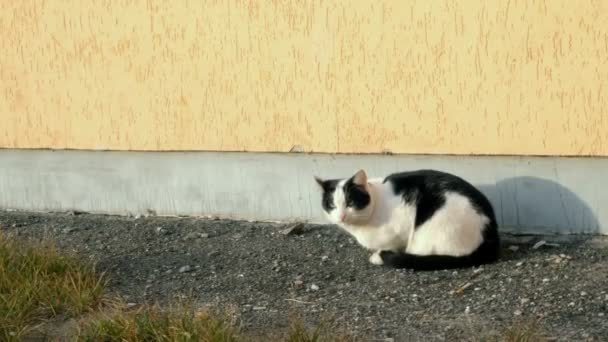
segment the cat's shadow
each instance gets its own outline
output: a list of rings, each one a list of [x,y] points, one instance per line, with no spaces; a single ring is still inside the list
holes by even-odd
[[[502,233],[543,235],[560,234],[587,234],[592,235],[600,233],[600,225],[596,216],[587,203],[567,188],[553,181],[534,177],[525,176],[506,179],[491,185],[476,185],[490,200],[494,208],[500,229]]]

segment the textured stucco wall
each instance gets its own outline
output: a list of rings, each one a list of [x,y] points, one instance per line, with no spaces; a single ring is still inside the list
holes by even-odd
[[[294,144],[316,152],[379,152],[385,149],[400,153],[582,155],[608,156],[608,1],[549,1],[527,0],[450,2],[421,0],[403,1],[157,1],[5,0],[0,2],[0,148],[61,148],[131,150],[213,150],[288,151]]]

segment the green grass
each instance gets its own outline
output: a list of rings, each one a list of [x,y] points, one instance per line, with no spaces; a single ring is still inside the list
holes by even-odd
[[[241,333],[236,327],[228,315],[196,310],[191,306],[179,305],[168,309],[157,306],[143,306],[134,310],[125,310],[124,307],[115,309],[109,314],[104,314],[84,324],[77,339],[82,342],[103,341],[122,341],[126,342],[153,341],[167,342],[172,341],[232,342],[251,341],[318,342],[340,342],[353,341],[349,337],[337,335],[323,324],[319,325],[312,329],[306,328],[300,319],[293,320],[287,331],[273,334],[273,336],[255,337]]]
[[[228,342],[239,341],[239,336],[233,324],[225,317],[209,314],[191,307],[181,306],[163,310],[157,306],[144,306],[135,310],[128,310],[124,308],[114,308],[111,313],[102,315],[85,323],[77,338],[81,341],[194,341],[223,341]]]
[[[31,244],[9,238],[0,233],[0,341],[18,341],[47,320],[60,315],[65,315],[69,317],[76,317],[100,304],[104,287],[104,280],[95,271],[93,267],[83,264],[74,257],[62,255],[51,243],[43,243]]]

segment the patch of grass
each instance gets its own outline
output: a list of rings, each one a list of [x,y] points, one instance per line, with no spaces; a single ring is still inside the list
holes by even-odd
[[[536,319],[531,321],[519,321],[515,322],[510,326],[504,329],[500,335],[486,340],[487,341],[514,342],[543,342],[548,340],[545,334],[544,335],[539,326],[539,323]]]
[[[276,341],[295,342],[341,342],[354,341],[353,338],[346,335],[339,335],[325,324],[321,323],[312,329],[307,329],[304,325],[302,320],[298,319],[294,319],[291,323],[290,328],[286,335],[283,339],[279,339]]]
[[[167,342],[172,341],[232,342],[251,341],[318,342],[344,342],[353,340],[343,336],[337,335],[323,324],[319,325],[312,329],[307,329],[301,320],[292,320],[289,329],[285,332],[263,337],[255,336],[249,336],[240,332],[228,315],[207,312],[195,309],[193,306],[179,305],[166,309],[155,305],[151,306],[145,305],[133,310],[126,310],[122,304],[109,313],[103,314],[84,323],[78,337],[79,341],[85,342],[100,341],[121,341],[128,342],[151,341]]]
[[[0,340],[6,341],[19,340],[45,321],[61,314],[71,317],[75,317],[100,304],[104,287],[104,279],[96,273],[92,266],[80,262],[77,258],[63,255],[50,243],[27,243],[10,238],[0,232]]]
[[[126,310],[122,308],[115,309],[110,313],[91,320],[84,325],[79,334],[78,340],[83,341],[174,341],[188,341],[231,342],[240,340],[236,329],[227,317],[212,315],[204,311],[197,310],[188,306],[180,306],[163,310],[157,306],[143,306],[134,310]]]

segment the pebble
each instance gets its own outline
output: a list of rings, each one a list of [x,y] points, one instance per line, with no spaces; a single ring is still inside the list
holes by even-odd
[[[515,245],[512,245],[507,248],[513,252],[517,252],[519,249],[519,247]]]
[[[192,267],[188,265],[187,265],[180,267],[178,271],[180,273],[184,273],[192,271]]]
[[[551,280],[549,278],[546,278],[542,279],[542,282],[548,282]]]
[[[138,304],[134,303],[130,302],[131,303],[127,303],[126,306],[127,308],[131,308],[137,305]]]
[[[516,263],[516,266],[519,267],[523,265],[523,262],[520,262]]]
[[[255,311],[259,311],[264,310],[267,308],[263,306],[254,306],[252,309]]]
[[[304,224],[302,223],[297,223],[281,231],[281,234],[286,235],[294,235],[301,234],[303,230],[304,226]]]
[[[522,311],[520,310],[515,310],[514,313],[515,316],[519,316],[522,315]]]
[[[200,236],[196,233],[187,233],[189,234],[185,235],[183,239],[187,241],[188,240],[194,240],[198,238]]]
[[[582,296],[586,296],[587,294],[587,292],[583,291],[579,294]]]
[[[546,241],[542,240],[539,241],[533,245],[532,249],[536,249],[535,250],[541,247],[546,244]]]
[[[301,280],[295,280],[294,283],[294,285],[298,286],[303,285],[303,281]]]
[[[318,285],[314,284],[313,283],[310,287],[310,289],[314,291],[318,291],[320,289]]]

